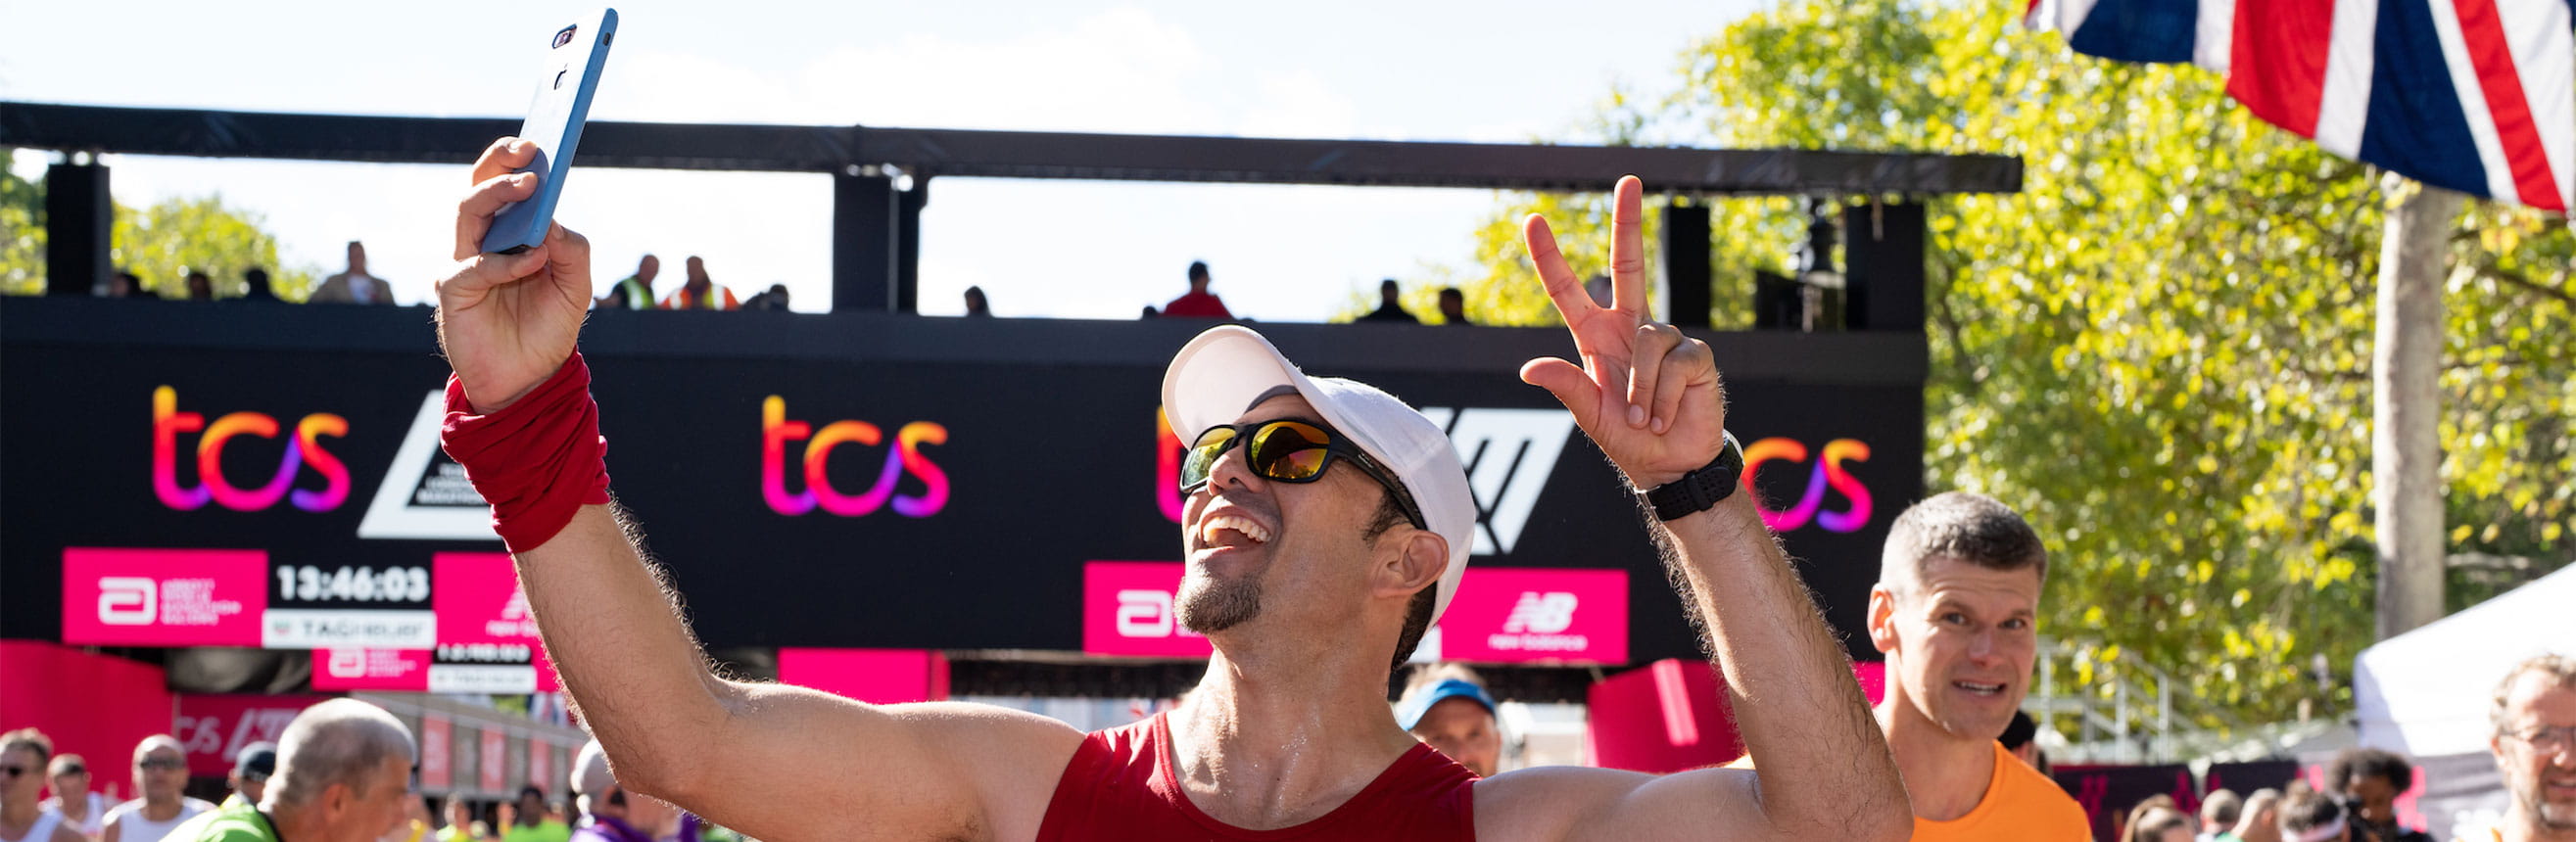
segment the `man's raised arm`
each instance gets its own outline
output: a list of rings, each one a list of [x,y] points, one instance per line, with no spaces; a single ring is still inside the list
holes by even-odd
[[[515,255],[481,254],[478,245],[499,207],[532,194],[536,176],[510,172],[533,155],[523,142],[504,138],[479,157],[473,187],[459,207],[454,274],[438,283],[440,341],[455,371],[444,443],[494,508],[544,641],[586,725],[604,744],[622,782],[762,839],[1028,838],[1080,734],[1058,722],[1002,709],[948,704],[874,707],[795,687],[744,684],[715,677],[664,585],[608,504],[586,372],[573,353],[591,292],[587,240],[557,224],[540,247]]]
[[[1705,770],[1630,783],[1589,819],[1570,825],[1571,835],[1630,840],[1659,838],[1676,831],[1701,839],[1718,830],[1784,839],[1905,839],[1911,832],[1911,814],[1899,773],[1839,647],[1747,493],[1735,493],[1711,507],[1650,524],[1657,544],[1691,592],[1683,594],[1705,628],[1728,685],[1733,716],[1759,769],[1749,787],[1741,770]],[[1714,462],[1725,447],[1723,393],[1708,346],[1645,317],[1641,184],[1630,176],[1616,186],[1612,246],[1613,302],[1597,306],[1565,262],[1545,221],[1533,215],[1525,221],[1525,240],[1549,294],[1573,334],[1583,366],[1548,357],[1524,365],[1522,378],[1553,393],[1637,489],[1655,489]],[[1748,801],[1753,817],[1730,809]],[[1584,784],[1568,778],[1578,792],[1603,783]]]

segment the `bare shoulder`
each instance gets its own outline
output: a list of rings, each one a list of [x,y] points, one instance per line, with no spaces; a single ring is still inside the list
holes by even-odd
[[[888,712],[914,729],[929,744],[952,754],[965,771],[984,806],[992,840],[1034,838],[1065,769],[1087,735],[1060,720],[1014,709],[966,702],[929,702],[890,706]]]
[[[1644,842],[1666,838],[1720,839],[1747,838],[1761,826],[1752,808],[1752,772],[1736,769],[1704,769],[1667,775],[1584,767],[1542,767],[1514,771],[1478,781],[1474,800],[1478,838],[1514,842],[1559,842],[1563,840],[1610,840]]]

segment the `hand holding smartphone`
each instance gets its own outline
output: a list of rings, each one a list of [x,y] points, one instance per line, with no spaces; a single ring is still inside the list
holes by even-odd
[[[588,111],[619,20],[613,8],[603,8],[581,20],[552,32],[532,103],[518,136],[536,148],[530,163],[516,171],[537,174],[539,182],[531,198],[502,207],[481,244],[482,252],[516,254],[544,241],[587,118]]]

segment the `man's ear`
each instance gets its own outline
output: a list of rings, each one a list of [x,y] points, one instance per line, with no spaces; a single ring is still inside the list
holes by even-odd
[[[1868,602],[1867,625],[1868,635],[1875,649],[1882,654],[1895,652],[1900,644],[1892,614],[1896,606],[1896,594],[1884,584],[1873,586]]]
[[[1377,584],[1379,592],[1395,595],[1410,595],[1426,587],[1436,586],[1445,571],[1449,555],[1446,539],[1430,530],[1402,529],[1401,534],[1391,531],[1381,543],[1381,549],[1386,550],[1378,566],[1379,575]]]

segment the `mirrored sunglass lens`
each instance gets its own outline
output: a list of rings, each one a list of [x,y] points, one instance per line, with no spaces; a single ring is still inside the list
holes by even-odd
[[[1263,429],[1256,435],[1250,455],[1255,469],[1263,475],[1274,479],[1301,480],[1313,478],[1322,470],[1328,452],[1325,447],[1330,437],[1320,428],[1300,422],[1279,422]]]
[[[1187,453],[1182,468],[1180,480],[1184,488],[1206,481],[1213,464],[1235,437],[1235,430],[1225,427],[1218,427],[1205,431]]]

